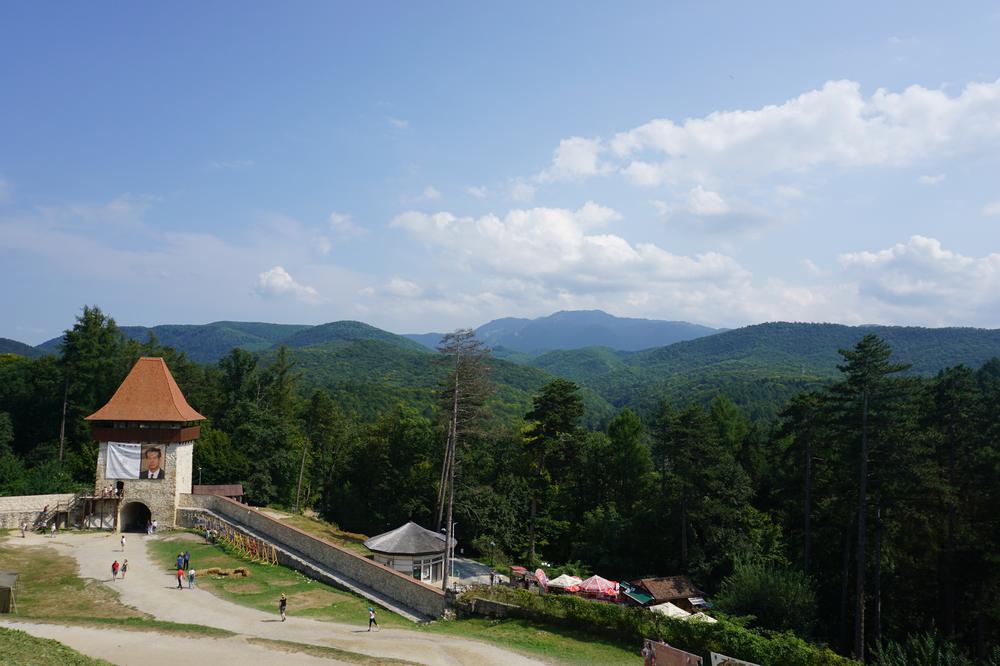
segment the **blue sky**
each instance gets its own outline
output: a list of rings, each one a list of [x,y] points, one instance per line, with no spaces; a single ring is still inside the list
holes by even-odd
[[[600,308],[616,314],[731,326],[773,320],[1000,327],[1000,7],[994,3],[841,3],[822,8],[809,3],[381,3],[363,7],[332,3],[217,3],[140,4],[18,3],[0,8],[0,235],[0,336],[36,343],[59,334],[85,304],[98,304],[121,324],[200,323],[224,319],[308,323],[356,318],[399,333],[455,329],[502,316],[539,316],[561,309]]]

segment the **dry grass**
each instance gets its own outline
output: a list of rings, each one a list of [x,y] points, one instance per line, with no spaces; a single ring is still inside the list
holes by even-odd
[[[305,532],[365,556],[372,554],[362,543],[369,538],[365,535],[343,531],[337,525],[315,518],[302,515],[288,514],[281,517],[281,521]]]
[[[303,653],[322,658],[335,659],[341,661],[362,664],[369,666],[414,666],[418,663],[400,659],[377,657],[362,654],[337,648],[279,640],[250,637],[247,642],[257,644],[272,649],[292,653]]]

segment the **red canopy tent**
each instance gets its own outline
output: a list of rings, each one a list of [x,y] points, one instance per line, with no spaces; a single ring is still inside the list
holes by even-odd
[[[618,593],[618,585],[615,581],[610,581],[598,575],[595,575],[583,581],[580,585],[580,591],[592,595],[606,597],[616,597]]]

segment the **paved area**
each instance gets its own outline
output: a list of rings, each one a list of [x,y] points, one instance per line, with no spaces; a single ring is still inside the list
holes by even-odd
[[[542,663],[493,645],[456,637],[394,628],[367,633],[367,618],[359,618],[358,624],[351,625],[297,618],[292,613],[284,624],[277,620],[277,613],[267,613],[227,602],[201,589],[176,589],[176,579],[162,564],[152,562],[146,553],[145,543],[161,536],[130,535],[125,555],[130,561],[127,581],[111,582],[107,563],[122,556],[117,536],[103,533],[63,533],[56,539],[8,539],[6,543],[16,545],[49,545],[73,557],[78,563],[81,576],[101,581],[119,591],[122,602],[162,620],[211,626],[250,636],[336,647],[373,656],[405,659],[428,665],[474,664],[478,666],[515,666]],[[182,644],[181,639],[138,632],[112,632],[116,634],[137,633],[147,639],[137,645],[119,637],[123,646],[117,657],[105,656],[105,644],[112,638],[102,636],[102,629],[66,632],[76,642],[64,641],[79,651],[125,665],[140,656],[143,664],[154,664],[146,658],[151,652],[172,650],[172,643]],[[232,656],[216,663],[260,663],[261,647],[242,643],[253,651],[246,651],[245,658]],[[240,641],[219,639],[183,639],[218,647],[220,642],[240,654]],[[192,663],[211,663],[213,659],[200,657]],[[285,662],[285,658],[265,649],[266,654]]]

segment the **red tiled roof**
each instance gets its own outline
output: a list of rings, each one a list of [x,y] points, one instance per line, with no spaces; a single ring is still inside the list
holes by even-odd
[[[85,419],[91,421],[132,421],[179,422],[202,421],[205,417],[190,407],[162,358],[144,357],[139,359],[107,404]]]

